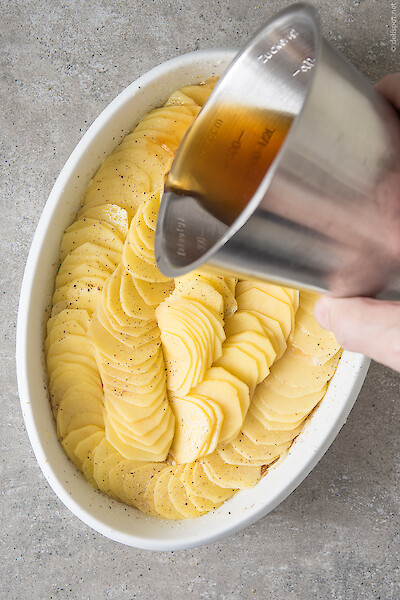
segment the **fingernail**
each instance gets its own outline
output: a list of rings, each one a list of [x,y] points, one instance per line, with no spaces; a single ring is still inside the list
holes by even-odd
[[[329,321],[330,323],[329,315],[329,311],[328,304],[325,298],[320,298],[316,303],[314,309],[314,315],[320,326],[326,329],[329,329]]]

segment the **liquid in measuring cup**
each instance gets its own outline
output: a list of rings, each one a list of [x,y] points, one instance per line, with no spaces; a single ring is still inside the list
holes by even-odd
[[[293,119],[291,115],[265,110],[249,109],[242,106],[222,106],[210,117],[194,124],[190,145],[183,142],[182,147],[175,160],[171,172],[166,181],[166,190],[182,195],[186,194],[194,197],[212,214],[227,225],[231,225],[251,199],[280,149],[290,128]]]

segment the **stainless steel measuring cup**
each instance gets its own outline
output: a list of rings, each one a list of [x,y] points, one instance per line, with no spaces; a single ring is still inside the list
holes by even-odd
[[[297,287],[328,291],[338,296],[377,295],[387,298],[400,298],[400,121],[397,113],[353,66],[322,37],[318,15],[312,7],[300,3],[282,11],[255,35],[222,76],[208,101],[181,144],[166,182],[156,230],[155,249],[157,263],[163,274],[173,277],[201,268],[245,278],[254,278]]]

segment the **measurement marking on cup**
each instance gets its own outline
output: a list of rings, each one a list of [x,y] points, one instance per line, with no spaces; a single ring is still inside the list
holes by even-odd
[[[264,64],[266,64],[270,60],[281,50],[290,42],[290,40],[296,39],[299,34],[293,27],[286,36],[281,38],[276,44],[272,45],[266,53],[262,53],[256,58]]]
[[[185,221],[182,217],[178,217],[176,223],[176,229],[177,237],[176,241],[177,251],[177,255],[186,257],[186,236],[185,231],[186,225]]]
[[[309,57],[308,57],[302,61],[300,68],[293,72],[292,76],[294,77],[298,75],[298,74],[302,72],[306,72],[312,69],[315,65],[315,59],[313,59]]]

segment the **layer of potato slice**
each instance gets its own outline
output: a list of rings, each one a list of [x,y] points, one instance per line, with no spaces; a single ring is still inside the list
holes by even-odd
[[[285,337],[287,339],[292,328],[293,318],[293,307],[290,302],[284,302],[272,296],[268,293],[256,288],[252,288],[237,296],[238,308],[254,310],[278,321]]]
[[[212,380],[208,379],[200,382],[193,390],[193,394],[198,394],[218,404],[222,411],[223,415],[223,424],[219,436],[219,442],[225,442],[235,437],[240,430],[242,426],[245,414],[243,414],[240,400],[238,392],[235,386],[228,382],[223,380]]]
[[[67,285],[57,288],[54,293],[52,299],[53,306],[52,311],[52,316],[56,315],[61,311],[65,309],[82,309],[86,310],[91,314],[94,310],[101,296],[101,290],[105,280],[103,278],[89,277],[83,277],[80,279],[76,279]]]
[[[94,451],[93,466],[93,476],[96,483],[100,490],[106,494],[112,495],[109,485],[109,474],[112,468],[118,465],[124,459],[105,438],[97,445]]]
[[[227,278],[206,272],[200,272],[192,272],[187,275],[182,276],[177,279],[175,283],[177,284],[178,292],[179,294],[179,286],[188,281],[198,280],[210,285],[219,293],[221,294],[223,301],[223,307],[224,319],[234,314],[237,309],[237,304],[234,292],[231,290],[235,288],[236,281],[232,278],[228,278],[232,280],[231,282],[227,283]]]
[[[193,470],[196,463],[191,463],[186,465],[180,476],[181,480],[184,485],[189,499],[192,503],[199,511],[204,512],[208,512],[216,509],[220,506],[221,502],[217,503],[213,502],[201,495],[192,492],[193,486]]]
[[[284,357],[273,366],[272,374],[274,378],[284,384],[297,388],[301,388],[307,392],[314,392],[320,390],[333,375],[336,369],[340,356],[339,352],[323,365],[316,366],[309,361],[299,360],[289,348]]]
[[[86,209],[79,215],[79,219],[86,218],[96,219],[107,223],[115,228],[120,234],[124,241],[128,233],[129,223],[127,211],[117,204],[106,203],[98,206]]]
[[[138,499],[141,495],[149,478],[163,467],[163,464],[157,465],[151,462],[147,464],[143,462],[134,460],[124,459],[111,468],[109,473],[108,484],[111,490],[112,496],[128,505],[136,507]]]
[[[81,470],[83,461],[86,457],[85,450],[83,450],[83,446],[80,446],[81,451],[78,456],[76,453],[76,449],[80,443],[89,440],[89,445],[84,447],[89,451],[93,448],[100,442],[99,435],[104,437],[104,430],[96,425],[90,424],[71,431],[61,442],[63,448],[71,462]],[[91,437],[96,434],[94,438]]]
[[[262,465],[266,465],[273,461],[277,456],[282,454],[290,447],[292,440],[276,444],[268,444],[256,443],[243,433],[241,433],[231,444],[232,448],[239,454],[243,456],[248,462],[248,464]]]
[[[243,425],[242,432],[248,437],[257,445],[272,445],[281,444],[293,440],[300,432],[304,424],[303,420],[295,429],[275,430],[277,429],[267,429],[266,424],[253,415],[249,410]]]
[[[87,392],[84,388],[79,389],[69,388],[64,394],[58,408],[57,415],[57,430],[58,436],[61,440],[72,430],[88,425],[93,424],[98,426],[104,428],[103,411],[103,404],[100,398]]]
[[[105,419],[105,424],[106,438],[124,458],[139,461],[146,461],[161,462],[166,459],[172,441],[174,430],[174,423],[172,419],[169,423],[167,429],[154,446],[146,446],[135,441],[131,438],[127,439],[117,433],[113,426],[109,422],[106,414]]]
[[[274,461],[289,447],[290,443],[278,445],[263,446],[259,445],[255,450],[254,453],[250,453],[246,456],[238,451],[234,445],[231,443],[229,444],[218,447],[217,452],[225,462],[231,465],[239,465],[266,466]]]
[[[221,408],[212,400],[197,393],[193,393],[183,398],[174,397],[170,399],[172,409],[175,416],[175,431],[173,440],[170,451],[175,460],[180,463],[186,463],[191,462],[204,455],[208,452],[212,452],[215,448],[218,442],[224,418]]]
[[[253,400],[260,406],[264,406],[280,414],[290,413],[309,413],[320,401],[324,396],[327,390],[327,383],[319,391],[295,396],[289,396],[285,393],[285,386],[281,386],[282,395],[273,388],[274,383],[272,378],[269,377],[257,387]],[[303,393],[304,389],[299,391]]]
[[[90,242],[104,248],[121,253],[123,249],[123,240],[119,231],[113,226],[105,222],[98,219],[94,219],[87,217],[83,217],[72,224],[64,233],[60,247],[60,260],[63,261],[67,254],[86,242]]]
[[[125,244],[122,255],[123,263],[127,271],[134,277],[138,279],[142,279],[149,282],[168,282],[171,280],[161,273],[155,263],[156,262],[148,262],[143,256],[139,256],[129,244]]]
[[[205,472],[212,482],[221,487],[241,489],[252,487],[261,479],[261,472],[260,468],[256,466],[240,465],[231,465],[223,460],[223,458],[217,453],[212,454],[201,459],[201,463]]]
[[[237,491],[233,488],[222,487],[212,481],[208,476],[204,470],[201,462],[197,461],[193,464],[192,481],[190,485],[188,484],[188,490],[198,496],[201,496],[209,500],[214,504],[218,505],[232,496]]]
[[[181,513],[183,518],[196,518],[201,516],[202,512],[198,510],[190,500],[187,493],[186,488],[182,482],[180,476],[186,465],[177,465],[171,475],[168,485],[168,491],[170,500],[176,510]]]

